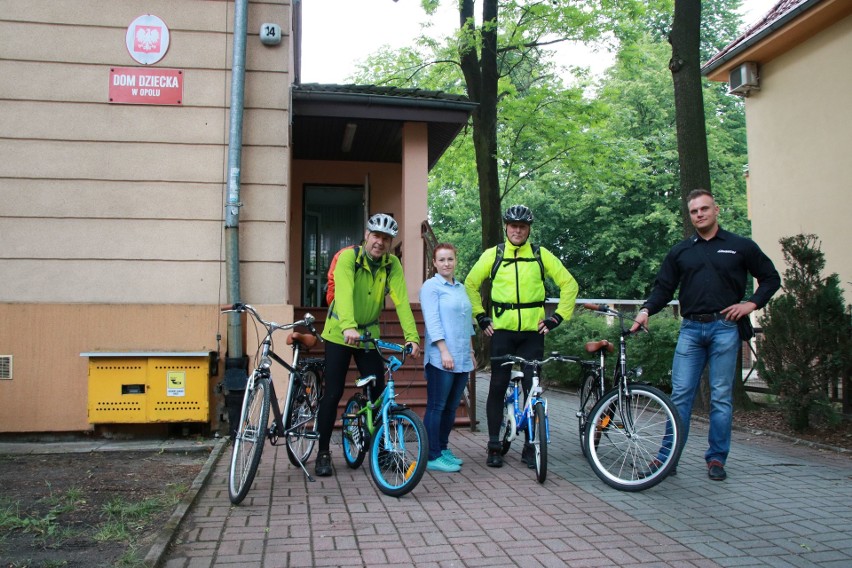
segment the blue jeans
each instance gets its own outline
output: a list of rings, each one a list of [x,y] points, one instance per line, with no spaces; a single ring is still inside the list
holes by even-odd
[[[430,364],[425,364],[425,371],[427,386],[427,405],[424,417],[424,425],[427,431],[429,447],[429,460],[437,459],[443,450],[448,448],[448,439],[455,422],[455,417],[463,392],[468,380],[469,373],[465,372],[458,373],[438,368]]]
[[[709,363],[710,409],[709,446],[705,454],[705,461],[717,460],[724,464],[729,453],[731,440],[733,384],[740,344],[736,321],[719,320],[703,323],[683,319],[672,366],[672,400],[678,411],[683,427],[683,445],[688,437],[692,408],[704,367]]]

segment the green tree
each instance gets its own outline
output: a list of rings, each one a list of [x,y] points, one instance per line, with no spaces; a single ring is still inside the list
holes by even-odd
[[[566,86],[555,71],[543,46],[500,50],[496,138],[497,183],[494,188],[498,216],[503,202],[522,202],[532,207],[537,217],[532,238],[557,254],[578,280],[584,297],[641,297],[646,294],[667,248],[681,237],[679,175],[672,81],[665,68],[671,53],[664,34],[653,29],[651,23],[667,30],[671,19],[672,0],[653,0],[634,12],[622,11],[608,25],[620,39],[615,64],[598,83],[579,69],[574,69],[575,82]],[[463,277],[483,248],[482,236],[471,229],[483,227],[482,188],[474,143],[474,127],[464,130],[431,173],[429,183],[430,222],[439,238],[453,241],[459,249],[459,275]],[[714,190],[720,197],[725,227],[748,235],[748,223],[745,213],[745,184],[741,174],[746,157],[742,102],[714,84],[705,84],[705,116]],[[465,93],[468,87],[457,63],[459,39],[448,42],[422,36],[413,47],[395,52],[383,50],[362,65],[356,81]],[[513,24],[501,24],[500,45],[511,46]],[[704,0],[704,12],[733,4],[731,0]],[[715,46],[727,43],[722,38],[712,37]],[[506,17],[501,4],[501,22],[516,20]]]
[[[700,67],[701,2],[694,0],[675,0],[674,17],[669,37],[673,52],[668,66],[673,78],[676,122],[682,203],[683,235],[688,237],[693,231],[687,208],[686,197],[689,192],[697,188],[711,189],[711,185]]]
[[[842,377],[849,377],[852,366],[852,328],[837,274],[822,277],[825,261],[817,236],[812,234],[800,234],[795,236],[780,239],[783,255],[788,267],[784,274],[784,293],[770,301],[760,321],[764,336],[758,341],[760,353],[758,364],[759,371],[786,411],[788,422],[797,432],[807,429],[812,417],[832,423],[838,419],[829,396],[836,391]]]
[[[468,97],[479,105],[473,114],[472,137],[476,160],[480,207],[482,215],[482,247],[490,246],[502,240],[501,208],[501,189],[507,191],[506,178],[501,181],[498,164],[498,103],[506,90],[511,91],[522,83],[503,80],[512,77],[531,77],[528,71],[536,69],[542,57],[542,49],[557,42],[579,39],[589,40],[607,31],[617,3],[582,0],[557,0],[528,2],[513,0],[482,0],[481,24],[477,24],[473,0],[458,0],[460,23],[458,46],[459,63],[464,79]],[[438,0],[425,0],[423,4],[426,8],[437,6]],[[634,2],[620,2],[630,10]]]

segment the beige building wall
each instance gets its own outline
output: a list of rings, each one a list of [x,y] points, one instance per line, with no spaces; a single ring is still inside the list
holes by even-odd
[[[754,239],[772,259],[781,274],[786,268],[778,239],[802,233],[813,233],[819,236],[826,259],[825,275],[837,272],[845,289],[845,300],[852,303],[852,255],[849,250],[850,236],[849,208],[852,203],[852,107],[849,100],[852,89],[852,16],[848,16],[812,38],[762,66],[760,70],[761,90],[746,98],[747,134],[748,138],[750,201]]]
[[[0,417],[0,433],[48,432],[79,432],[92,429],[87,412],[89,359],[80,355],[87,352],[209,352],[218,350],[216,335],[224,328],[225,318],[220,316],[215,306],[180,305],[28,304],[1,303],[0,308],[0,355],[12,355],[12,379],[0,381],[0,400],[4,406]],[[215,428],[218,423],[216,380],[211,379],[208,388],[210,419]]]
[[[0,355],[14,356],[14,379],[0,381],[0,432],[86,430],[86,362],[81,351],[217,351],[217,334],[226,335],[216,307],[227,300],[224,272],[223,205],[226,188],[234,3],[217,0],[159,0],[141,4],[128,0],[0,1],[0,203]],[[292,60],[290,0],[268,0],[249,3],[241,186],[240,241],[242,297],[258,304],[286,305],[288,296],[289,96]],[[163,60],[149,67],[179,69],[183,74],[183,100],[179,106],[109,104],[108,98],[111,67],[142,67],[129,56],[124,40],[128,25],[144,12],[160,16],[171,30],[170,46]],[[262,46],[257,35],[263,21],[281,24],[285,41],[274,47]]]

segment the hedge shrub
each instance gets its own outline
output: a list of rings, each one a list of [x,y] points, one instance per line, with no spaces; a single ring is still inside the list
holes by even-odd
[[[649,322],[650,333],[642,333],[627,338],[628,367],[640,366],[644,369],[640,380],[658,387],[669,393],[671,389],[671,366],[680,326],[680,320],[668,312],[663,312],[652,317]],[[617,346],[619,341],[618,321],[578,309],[573,318],[558,327],[545,337],[545,354],[556,352],[565,355],[581,356],[585,359],[592,359],[591,354],[585,352],[584,345],[588,342],[605,338]],[[568,363],[551,363],[543,369],[543,377],[550,384],[571,390],[578,389],[582,378],[580,365]],[[618,363],[617,350],[607,361],[608,374],[610,378]]]

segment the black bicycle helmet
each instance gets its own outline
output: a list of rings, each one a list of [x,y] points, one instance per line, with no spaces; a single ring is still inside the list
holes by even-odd
[[[533,215],[530,209],[524,205],[517,204],[512,206],[507,209],[503,216],[504,223],[519,223],[533,224]]]
[[[391,216],[383,213],[378,213],[370,217],[367,223],[367,229],[371,232],[385,233],[395,238],[398,233],[398,224]]]

